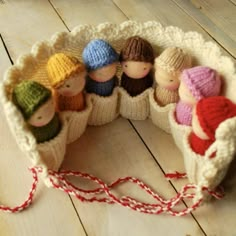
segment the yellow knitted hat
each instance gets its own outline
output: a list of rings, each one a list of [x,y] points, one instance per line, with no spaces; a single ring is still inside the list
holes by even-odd
[[[48,79],[52,87],[58,87],[64,80],[69,78],[72,74],[77,73],[75,72],[85,71],[85,66],[74,57],[72,56],[67,56],[66,54],[62,53],[57,53],[50,57],[47,64]]]
[[[155,67],[158,67],[170,73],[175,73],[180,72],[185,69],[191,67],[192,60],[191,59],[190,55],[188,55],[185,51],[180,48],[176,47],[170,47],[166,49],[160,54],[160,56],[155,59]]]

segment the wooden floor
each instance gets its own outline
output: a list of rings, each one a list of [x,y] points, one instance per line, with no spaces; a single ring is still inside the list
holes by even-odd
[[[67,31],[79,24],[88,23],[95,24],[107,21],[119,23],[129,19],[141,21],[156,20],[165,25],[175,25],[186,31],[198,31],[208,40],[214,41],[219,45],[226,56],[231,57],[235,62],[236,50],[236,0],[154,0],[150,1],[134,0],[95,1],[91,0],[0,0],[0,71],[2,75],[7,67],[14,63],[19,55],[29,52],[33,44],[39,40],[49,39],[52,34],[57,31]],[[56,190],[48,189],[41,183],[37,191],[34,204],[27,210],[18,214],[0,213],[0,236],[102,236],[150,236],[154,235],[181,236],[207,235],[212,236],[231,236],[236,235],[236,176],[235,172],[236,162],[231,165],[230,174],[225,182],[226,196],[223,200],[211,202],[203,206],[192,214],[181,218],[177,218],[166,215],[153,216],[141,214],[115,205],[95,204],[85,204]],[[69,146],[62,168],[84,171],[95,175],[109,182],[119,177],[130,175],[139,177],[166,197],[174,196],[185,181],[173,181],[172,184],[163,178],[163,173],[175,170],[184,171],[183,160],[173,141],[171,136],[166,134],[153,125],[149,120],[140,122],[127,120],[120,118],[110,124],[100,127],[89,127],[80,139]],[[9,130],[3,113],[0,112],[0,200],[1,204],[15,205],[25,198],[31,183],[31,177],[27,169],[30,164],[18,147]],[[127,186],[118,190],[124,193],[132,194],[144,200],[148,198],[136,188]]]

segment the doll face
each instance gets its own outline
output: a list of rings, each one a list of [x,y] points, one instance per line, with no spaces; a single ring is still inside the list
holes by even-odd
[[[49,100],[40,107],[34,113],[30,118],[28,121],[29,124],[33,126],[38,127],[44,126],[46,125],[51,121],[55,114],[55,108],[54,103],[52,98],[49,99]]]
[[[125,61],[121,63],[123,72],[128,76],[131,78],[136,79],[141,79],[145,77],[150,71],[152,67],[152,64],[148,62],[132,61]]]
[[[113,64],[108,65],[100,68],[96,70],[90,72],[89,75],[92,79],[98,82],[105,82],[111,79],[115,76],[117,69],[117,63],[113,63]]]
[[[205,133],[200,125],[197,114],[196,113],[196,105],[193,109],[192,118],[192,124],[193,132],[200,138],[204,140],[208,140],[209,138],[206,133]]]
[[[196,100],[187,87],[183,81],[180,82],[179,91],[179,96],[181,100],[185,103],[189,105],[193,105],[192,106],[196,104],[197,101]]]
[[[174,75],[166,71],[161,68],[156,66],[155,77],[155,79],[158,85],[166,89],[171,90],[177,90],[179,86],[180,82],[178,74]]]
[[[68,97],[77,95],[79,93],[84,90],[85,84],[85,78],[86,72],[81,72],[71,75],[68,79],[67,78],[61,86],[57,88],[58,93],[62,95],[63,96],[68,96]]]

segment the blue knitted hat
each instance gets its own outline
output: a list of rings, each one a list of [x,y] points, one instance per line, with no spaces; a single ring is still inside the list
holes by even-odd
[[[92,71],[100,68],[118,61],[118,55],[117,53],[111,45],[105,41],[101,39],[97,39],[90,41],[84,49],[82,55],[85,66],[88,71]]]

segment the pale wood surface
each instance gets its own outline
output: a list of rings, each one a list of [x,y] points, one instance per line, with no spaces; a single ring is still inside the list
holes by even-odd
[[[104,1],[80,0],[62,1],[64,0],[38,1],[29,0],[25,1],[5,0],[0,2],[0,32],[6,47],[0,41],[0,68],[1,74],[11,64],[6,49],[14,62],[20,54],[29,52],[33,43],[39,40],[48,39],[54,32],[71,30],[75,26],[82,23],[96,24],[107,21],[119,23],[127,19],[133,19],[141,21],[156,20],[165,25],[175,25],[186,31],[192,30],[200,32],[207,40],[214,40],[225,48],[224,53],[232,58],[235,56],[235,19],[236,7],[232,1],[192,1],[164,0],[143,1],[125,0]],[[0,236],[45,235],[93,235],[97,236],[136,235],[148,236],[153,235],[236,235],[236,231],[234,226],[236,210],[236,192],[234,187],[236,183],[236,176],[234,172],[236,163],[233,163],[228,179],[225,183],[227,196],[224,200],[212,202],[202,207],[191,215],[181,218],[176,218],[165,215],[155,216],[148,216],[117,206],[108,206],[104,204],[86,204],[78,202],[75,198],[70,199],[67,195],[40,185],[38,189],[35,202],[27,211],[14,215],[0,212]],[[93,174],[109,182],[121,176],[133,175],[141,178],[156,190],[167,197],[171,197],[176,193],[174,188],[179,189],[186,181],[174,181],[172,185],[163,178],[163,171],[166,172],[175,170],[184,171],[181,155],[177,149],[171,137],[154,126],[151,121],[133,122],[120,118],[111,124],[100,127],[89,127],[83,136],[77,141],[69,146],[62,168],[85,171]],[[31,177],[27,170],[28,162],[18,148],[7,126],[4,116],[1,112],[0,117],[1,140],[0,145],[0,202],[12,205],[22,201],[26,195],[31,182]],[[129,194],[144,200],[150,199],[133,186],[119,187],[119,193]],[[86,188],[88,183],[80,180],[74,180]],[[196,8],[196,4],[202,6],[202,9]]]
[[[194,0],[190,1],[186,0],[175,0],[182,9],[191,17],[197,22],[211,35],[224,47],[235,57],[236,55],[236,49],[235,45],[236,35],[236,30],[232,30],[236,28],[236,21],[235,17],[236,11],[235,7],[233,3],[229,1],[220,1],[210,0],[206,1],[198,0]]]

